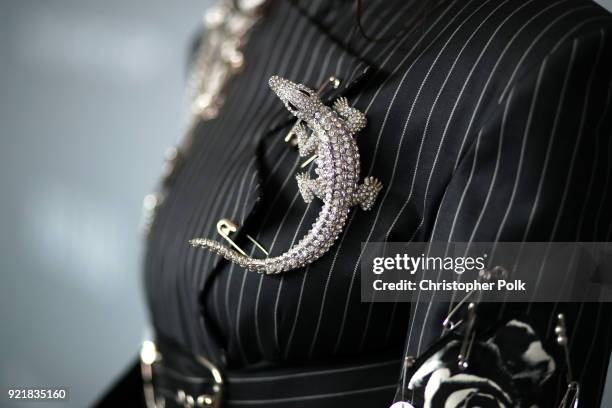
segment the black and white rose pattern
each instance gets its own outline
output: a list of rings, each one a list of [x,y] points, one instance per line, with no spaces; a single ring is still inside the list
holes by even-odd
[[[457,363],[457,356],[461,347],[461,341],[453,340],[432,356],[417,370],[410,380],[408,388],[416,391],[415,406],[421,408],[435,408],[442,407],[447,408],[480,407],[484,408],[493,407],[513,407],[512,382],[510,375],[505,370],[497,348],[487,343],[475,343],[471,352],[479,359],[470,359],[470,365],[468,370],[459,370]]]
[[[458,369],[457,358],[462,343],[457,340],[450,341],[423,363],[411,377],[407,388],[412,391],[413,399],[412,404],[419,408],[507,408],[533,407],[530,396],[552,375],[556,367],[553,359],[544,349],[537,335],[530,325],[518,320],[511,320],[486,341],[475,342],[472,349],[469,367],[465,370]]]
[[[543,346],[537,335],[530,325],[517,320],[511,320],[494,335],[488,342],[498,347],[502,359],[518,388],[523,390],[536,388],[543,384],[554,372],[556,368],[554,360],[543,348]]]

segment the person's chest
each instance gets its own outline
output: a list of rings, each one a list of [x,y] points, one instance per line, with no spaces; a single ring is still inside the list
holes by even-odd
[[[395,40],[380,43],[358,40],[358,52],[339,44],[339,38],[350,43],[355,34],[353,18],[340,15],[332,36],[297,8],[282,1],[255,27],[244,50],[245,69],[227,83],[222,109],[215,119],[198,123],[192,149],[170,188],[168,197],[159,211],[149,241],[146,264],[147,292],[156,328],[196,353],[210,354],[218,347],[225,349],[229,360],[238,365],[263,361],[320,359],[401,347],[407,321],[407,305],[362,303],[359,278],[362,241],[423,241],[429,238],[446,185],[492,109],[512,70],[504,65],[507,59],[515,61],[514,51],[502,52],[512,30],[510,26],[500,33],[500,22],[519,19],[527,9],[512,13],[507,2],[471,2],[450,2],[427,18],[427,25],[411,27]],[[345,94],[353,106],[366,113],[369,125],[355,136],[361,160],[361,178],[374,175],[385,185],[372,211],[352,210],[337,242],[324,256],[307,267],[275,276],[258,275],[226,262],[212,253],[190,247],[187,241],[198,236],[221,240],[217,223],[227,219],[241,228],[232,236],[248,255],[265,256],[245,237],[248,233],[272,255],[283,253],[305,235],[322,207],[319,200],[306,205],[299,192],[295,175],[316,169],[316,160],[308,164],[284,138],[295,123],[266,84],[271,75],[279,75],[316,89],[332,76],[341,80],[338,90],[327,88],[325,96]],[[410,3],[400,12],[376,15],[377,8],[371,12],[368,29],[384,35],[410,13]]]

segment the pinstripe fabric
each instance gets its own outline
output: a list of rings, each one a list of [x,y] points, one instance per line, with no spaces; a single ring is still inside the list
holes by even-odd
[[[392,35],[390,40],[373,44],[356,33],[354,1],[275,1],[252,33],[245,51],[246,70],[228,83],[226,102],[218,118],[198,125],[195,144],[152,228],[146,259],[146,286],[154,328],[192,353],[204,355],[233,371],[256,367],[316,367],[375,359],[401,358],[405,346],[409,355],[420,355],[437,339],[448,304],[360,304],[358,274],[362,241],[607,241],[612,233],[611,95],[612,91],[612,18],[593,2],[576,0],[463,0],[432,2],[422,22],[418,0],[366,2],[362,25],[374,35]],[[285,112],[265,84],[273,73],[315,87],[331,74],[343,79],[350,102],[368,114],[368,128],[357,136],[365,174],[378,176],[386,187],[372,212],[353,211],[341,238],[326,256],[304,269],[277,276],[260,276],[221,261],[217,256],[185,245],[193,237],[216,237],[215,224],[219,218],[231,218],[276,255],[286,250],[308,230],[318,211],[319,203],[303,204],[293,178],[301,160],[282,140],[290,125]],[[492,307],[486,314],[492,323],[512,314],[528,311],[541,335],[551,341],[551,318],[561,310],[568,316],[574,366],[584,383],[586,407],[599,398],[610,341],[609,305],[532,305]],[[364,373],[362,380],[322,393],[307,387],[291,396],[279,390],[278,401],[257,402],[257,385],[252,398],[233,405],[306,406],[342,406],[384,406],[393,400],[395,382],[381,383]],[[546,407],[563,391],[562,376],[556,376],[546,388]],[[399,364],[385,366],[393,379],[400,371]],[[370,74],[363,81],[354,82],[367,67]]]

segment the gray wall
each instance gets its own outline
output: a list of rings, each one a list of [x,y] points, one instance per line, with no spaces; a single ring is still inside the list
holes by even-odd
[[[0,283],[0,389],[12,385],[67,385],[71,387],[70,407],[86,407],[136,354],[146,318],[141,286],[140,265],[142,242],[138,229],[142,198],[158,179],[164,149],[178,137],[182,116],[183,93],[188,45],[209,0],[172,2],[156,0],[63,0],[47,1],[17,0],[0,2],[0,176]],[[5,403],[4,393],[0,398],[0,407]]]
[[[18,385],[70,385],[71,397],[69,404],[56,406],[86,407],[135,355],[146,320],[140,279],[141,239],[137,231],[142,197],[159,177],[163,149],[175,141],[180,129],[187,44],[209,0],[172,2],[157,0],[54,0],[0,0],[0,183],[0,314],[2,325],[0,343],[0,388]]]

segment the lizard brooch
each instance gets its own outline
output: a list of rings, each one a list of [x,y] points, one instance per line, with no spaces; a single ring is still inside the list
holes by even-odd
[[[382,187],[381,182],[373,177],[366,177],[362,184],[358,184],[360,173],[360,155],[353,135],[366,126],[366,118],[363,113],[349,105],[347,99],[343,97],[336,99],[333,108],[324,105],[317,93],[305,86],[277,76],[272,76],[269,81],[269,85],[292,115],[298,118],[312,130],[311,136],[301,123],[295,129],[300,157],[317,153],[315,173],[319,176],[312,180],[307,172],[296,176],[300,193],[306,203],[310,203],[316,196],[324,203],[316,220],[306,235],[286,252],[277,256],[260,259],[246,256],[216,241],[203,238],[196,238],[189,241],[192,246],[207,249],[251,271],[268,274],[275,274],[306,266],[323,256],[335,242],[346,224],[351,207],[358,205],[364,210],[371,210]]]

